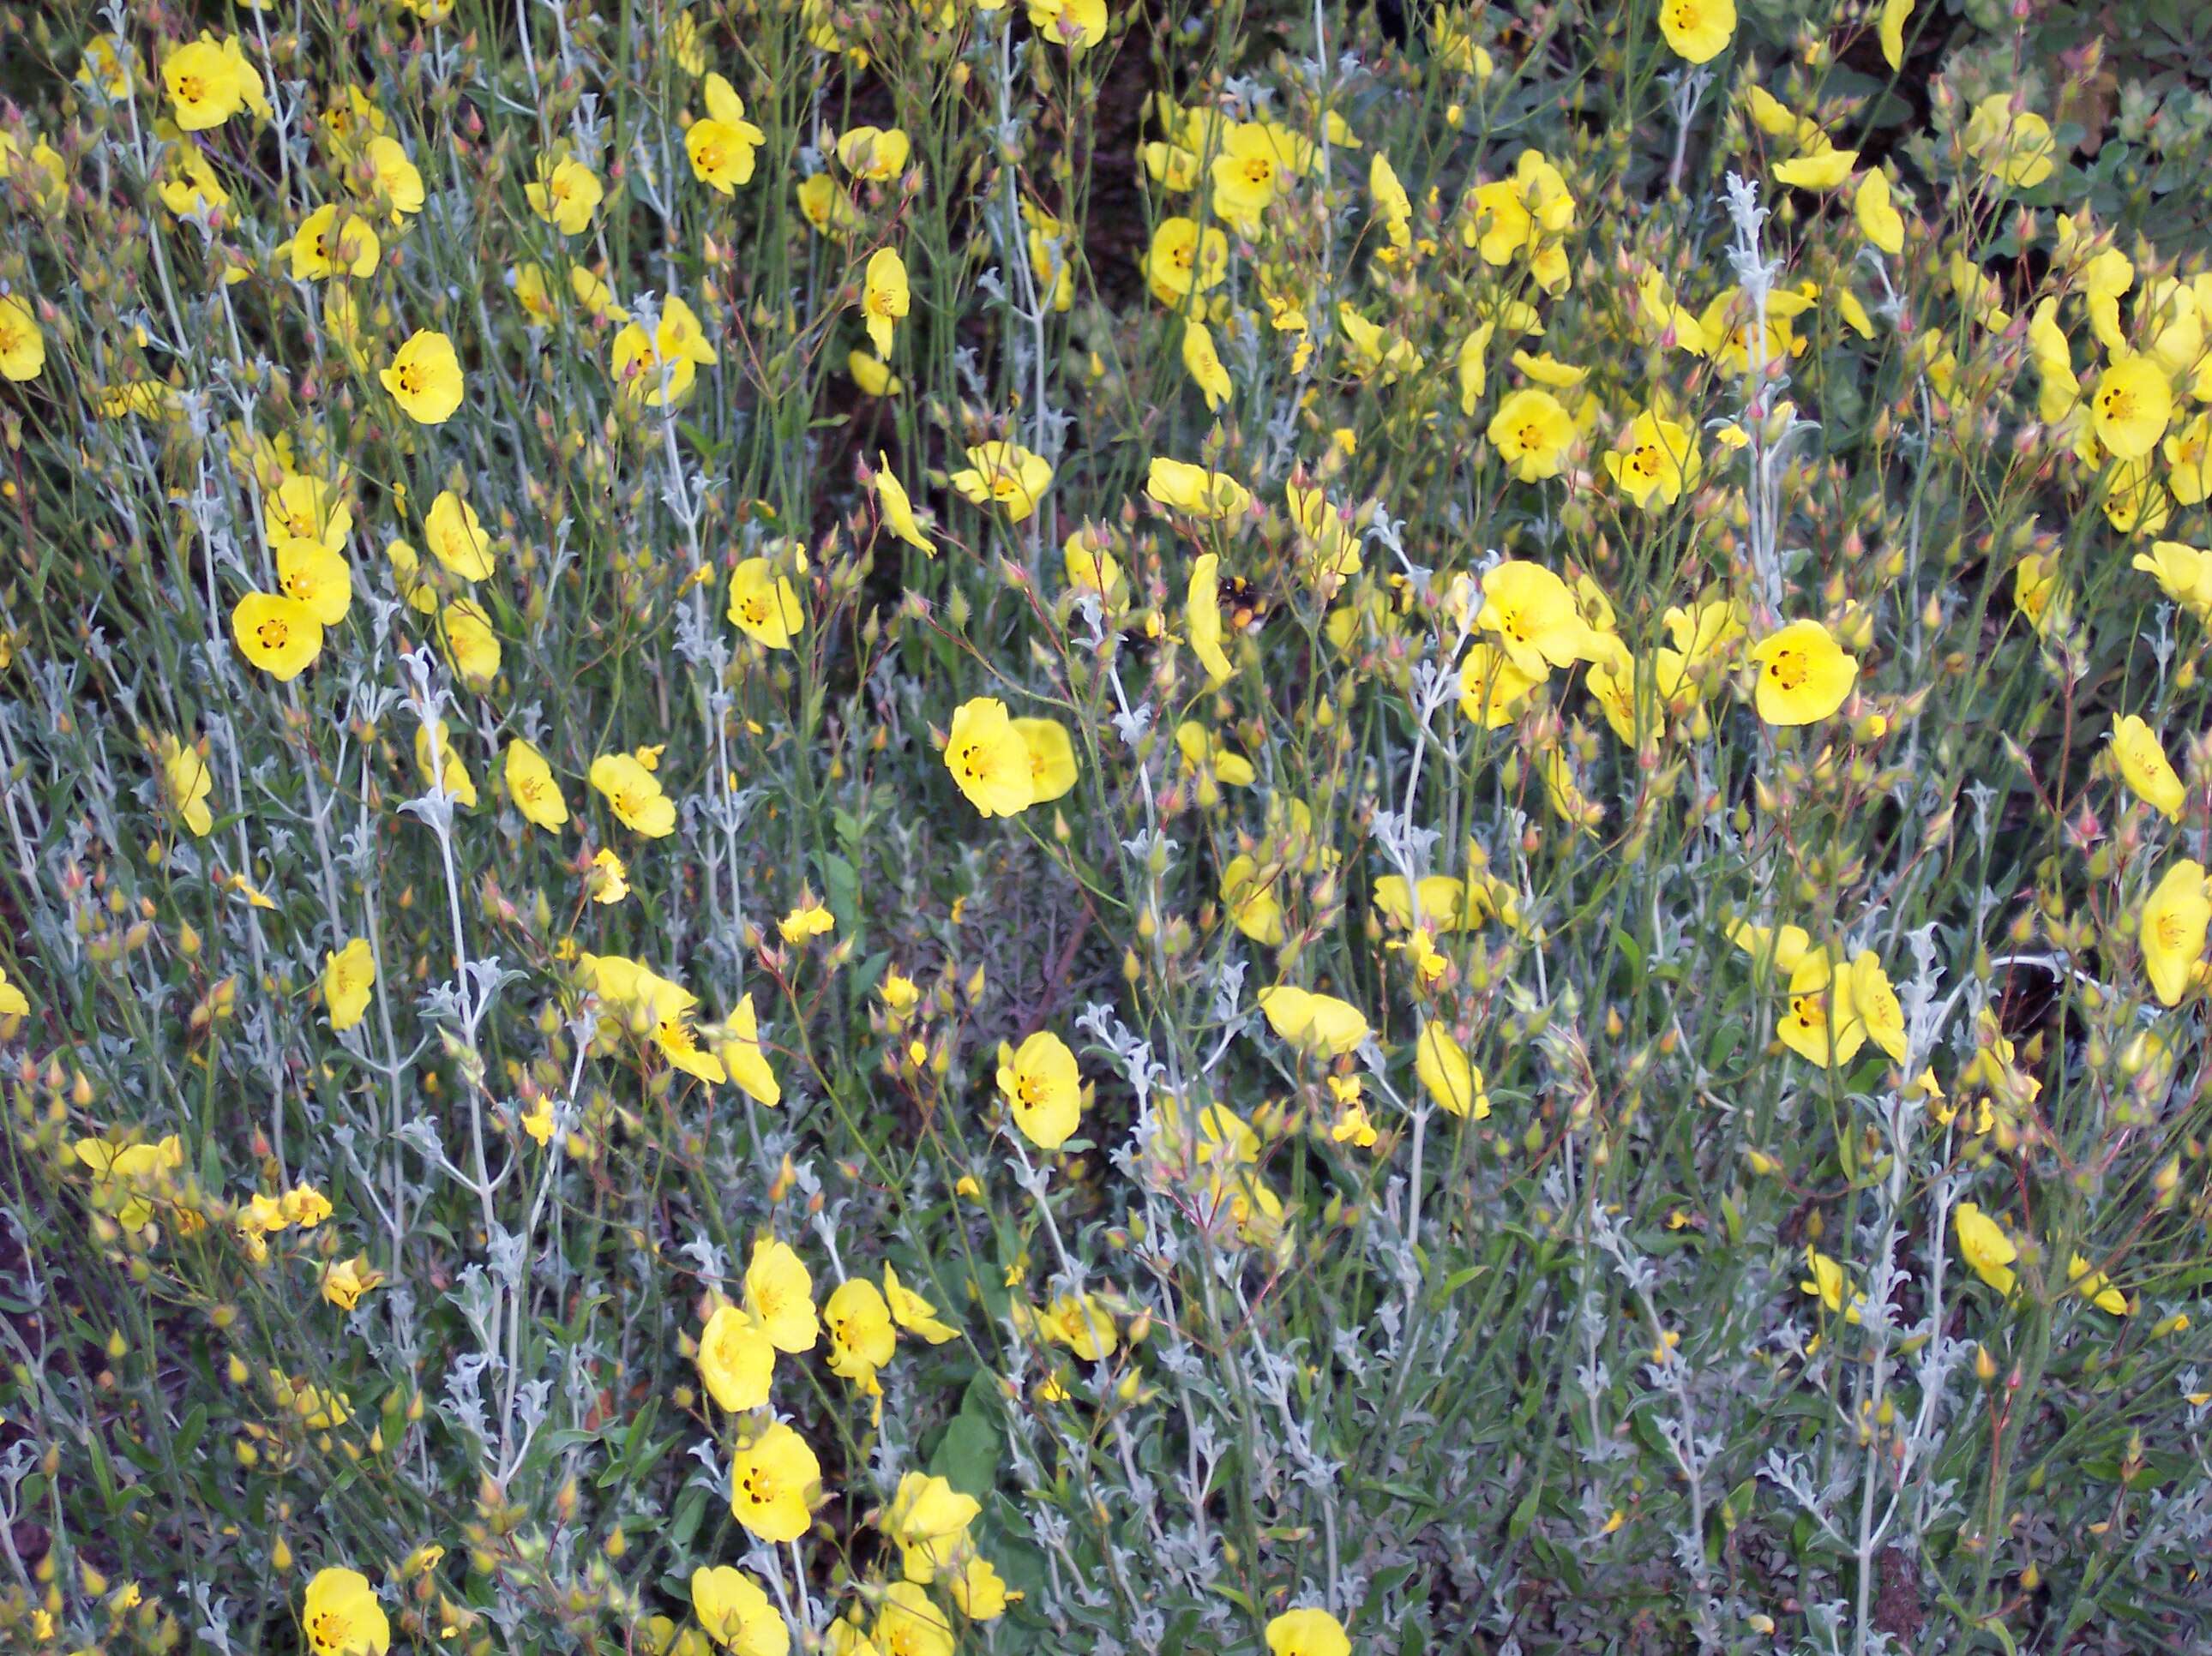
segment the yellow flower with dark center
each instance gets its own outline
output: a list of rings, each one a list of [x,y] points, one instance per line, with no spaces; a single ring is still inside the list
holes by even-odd
[[[754,174],[756,150],[766,141],[763,130],[746,118],[744,102],[726,78],[718,73],[709,73],[702,84],[708,117],[694,122],[685,134],[685,150],[695,176],[722,194],[732,195],[735,186],[749,183]]]
[[[325,203],[303,220],[289,242],[278,251],[289,252],[290,274],[295,281],[318,281],[340,276],[364,278],[374,273],[380,255],[380,244],[374,229],[356,214],[334,203]]]
[[[732,1511],[744,1528],[757,1538],[774,1544],[794,1541],[805,1533],[811,1522],[811,1504],[821,1486],[821,1468],[814,1452],[792,1427],[775,1422],[736,1453],[732,1467]]]
[[[20,383],[35,379],[42,371],[46,355],[44,336],[28,304],[21,296],[0,294],[0,377]]]
[[[1559,476],[1577,435],[1571,416],[1548,391],[1526,386],[1513,392],[1502,402],[1486,430],[1489,440],[1522,482],[1539,481]]]
[[[1023,1135],[1042,1149],[1055,1150],[1079,1129],[1085,1097],[1075,1054],[1054,1033],[1041,1030],[1029,1035],[1018,1049],[1001,1042],[996,1076],[997,1085]]]
[[[465,391],[464,376],[451,339],[441,332],[419,329],[403,343],[390,365],[380,372],[380,382],[410,418],[421,424],[441,424],[459,408]]]
[[[742,560],[731,572],[726,617],[749,637],[768,650],[788,650],[805,622],[799,594],[788,579],[776,573],[774,564],[764,555]]]
[[[1668,46],[1679,56],[1693,65],[1706,63],[1727,48],[1734,35],[1737,21],[1735,0],[1661,0],[1659,13],[1660,30]]]
[[[820,1313],[828,1334],[830,1370],[867,1392],[878,1392],[877,1373],[891,1361],[896,1348],[896,1333],[889,1306],[873,1283],[864,1277],[845,1280],[828,1296]]]
[[[1754,643],[1748,654],[1759,670],[1754,701],[1760,719],[1771,725],[1795,726],[1814,723],[1834,713],[1851,692],[1859,670],[1856,659],[1841,649],[1822,622],[1801,619]]]
[[[1671,506],[1698,482],[1702,471],[1702,462],[1693,430],[1650,410],[1639,412],[1632,422],[1621,448],[1607,452],[1603,460],[1609,476],[1639,509],[1649,511],[1655,501]]]
[[[387,1656],[390,1639],[389,1622],[367,1579],[356,1570],[330,1567],[319,1572],[309,1583],[302,1611],[302,1626],[313,1656]]]
[[[1000,700],[987,697],[971,699],[956,709],[945,748],[945,763],[963,794],[985,816],[1018,815],[1034,802],[1034,765],[1030,748]]]
[[[2118,459],[2140,461],[2151,454],[2166,431],[2172,409],[2172,388],[2166,373],[2148,356],[2131,354],[2114,357],[2100,377],[2090,398],[2092,428],[2100,440]]]
[[[233,636],[247,660],[280,682],[290,682],[315,660],[322,646],[324,628],[313,610],[298,599],[286,595],[254,592],[242,597],[232,611]]]
[[[617,754],[595,757],[586,776],[590,785],[605,798],[617,819],[645,837],[658,839],[673,833],[677,818],[674,803],[665,795],[657,779],[632,755]]]

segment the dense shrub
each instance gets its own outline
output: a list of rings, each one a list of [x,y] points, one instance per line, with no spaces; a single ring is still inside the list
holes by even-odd
[[[2192,5],[1679,0],[1364,9],[892,0],[126,0],[0,17],[0,440],[5,1178],[0,1178],[0,1644],[35,1653],[1073,1652],[2196,1650],[2212,1637],[2206,1065],[2212,338],[2207,20]]]

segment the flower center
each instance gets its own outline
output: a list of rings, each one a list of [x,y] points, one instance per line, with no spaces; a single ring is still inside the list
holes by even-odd
[[[265,651],[278,652],[285,648],[289,642],[289,624],[283,620],[272,618],[259,622],[255,628],[256,638]]]
[[[1809,676],[1809,665],[1807,657],[1801,652],[1786,650],[1778,653],[1768,664],[1768,676],[1776,680],[1784,690],[1794,691],[1801,688]]]

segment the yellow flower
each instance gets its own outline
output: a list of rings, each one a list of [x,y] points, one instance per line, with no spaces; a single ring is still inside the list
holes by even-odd
[[[2124,460],[2142,460],[2152,453],[2166,430],[2172,408],[2172,389],[2166,372],[2148,355],[2130,354],[2115,356],[2100,376],[2090,399],[2092,428],[2100,441],[2116,457]]]
[[[1220,880],[1221,901],[1232,924],[1245,937],[1269,947],[1279,946],[1287,937],[1283,907],[1273,880],[1262,883],[1256,858],[1249,854],[1238,854],[1223,867]]]
[[[1484,575],[1481,587],[1484,601],[1476,618],[1480,629],[1498,638],[1498,646],[1522,676],[1536,683],[1545,681],[1552,666],[1565,666],[1594,652],[1593,635],[1565,582],[1553,571],[1528,561],[1507,559],[1499,562]]]
[[[1061,798],[1072,790],[1079,774],[1069,732],[1056,720],[1033,717],[1010,721],[1028,749],[1030,763],[1031,804],[1041,804]]]
[[[877,1390],[876,1375],[895,1356],[897,1338],[889,1307],[873,1283],[862,1277],[842,1282],[824,1302],[821,1316],[829,1335],[829,1367],[831,1372],[869,1392]]]
[[[1506,651],[1487,642],[1479,642],[1469,648],[1462,662],[1460,707],[1464,717],[1493,730],[1512,725],[1534,688],[1549,678],[1549,668],[1538,658],[1536,673],[1525,672]]]
[[[2187,796],[2185,786],[2169,761],[2156,733],[2140,717],[2128,714],[2115,722],[2111,737],[2119,772],[2129,788],[2170,821],[2179,822]]]
[[[756,1101],[772,1107],[781,1103],[780,1084],[768,1060],[758,1037],[757,1016],[749,991],[723,1024],[717,1051],[731,1081]]]
[[[869,124],[850,129],[840,136],[834,149],[839,163],[858,178],[880,183],[895,180],[907,167],[911,151],[909,136],[900,128],[881,129]]]
[[[2199,412],[2164,440],[2161,450],[2169,467],[2168,484],[2176,500],[2182,505],[2198,505],[2212,495],[2212,411]]]
[[[340,952],[326,953],[322,978],[322,989],[332,1029],[342,1031],[359,1025],[366,1013],[376,974],[371,946],[366,939],[357,937],[349,940]]]
[[[388,209],[392,223],[399,223],[404,215],[421,211],[426,194],[422,176],[398,142],[386,135],[373,136],[363,149],[363,163],[369,174],[368,193]]]
[[[381,246],[374,229],[356,214],[334,203],[326,203],[303,219],[290,241],[277,250],[289,254],[290,275],[295,281],[323,280],[337,276],[367,277],[376,270]]]
[[[2169,1007],[2179,1004],[2202,974],[2209,929],[2212,929],[2212,887],[2208,887],[2204,866],[2185,858],[2169,867],[2146,901],[2140,918],[2139,938],[2148,976],[2160,1003]]]
[[[873,482],[884,523],[896,537],[933,558],[937,548],[918,523],[908,491],[890,467],[886,456],[879,450]]]
[[[894,1267],[886,1260],[884,1268],[884,1297],[898,1326],[919,1336],[932,1345],[941,1344],[957,1338],[958,1330],[938,1319],[934,1305],[902,1283]]]
[[[1877,24],[1878,42],[1885,63],[1893,71],[1902,70],[1903,64],[1903,29],[1916,4],[1916,0],[1882,0]]]
[[[860,221],[860,214],[845,189],[825,171],[800,180],[796,191],[800,211],[817,233],[834,240],[845,241]]]
[[[1255,998],[1274,1034],[1293,1046],[1316,1057],[1336,1057],[1355,1051],[1369,1036],[1369,1027],[1361,1012],[1340,998],[1286,985],[1261,989]]]
[[[1185,322],[1181,344],[1181,358],[1194,385],[1198,385],[1208,411],[1218,410],[1233,395],[1233,384],[1215,349],[1210,331],[1204,323],[1193,318]]]
[[[746,118],[743,100],[720,73],[708,73],[702,86],[708,116],[693,123],[685,134],[685,151],[695,176],[721,194],[732,195],[735,186],[749,183],[754,174],[756,149],[766,141],[763,130]]]
[[[1850,1004],[1860,1028],[1893,1060],[1902,1065],[1907,1055],[1907,1029],[1901,1005],[1878,955],[1870,950],[1862,950],[1852,961],[1850,970]]]
[[[1149,242],[1145,264],[1147,283],[1156,300],[1171,308],[1180,308],[1180,301],[1217,287],[1226,276],[1228,254],[1226,234],[1211,224],[1202,230],[1195,220],[1174,215],[1158,222]]]
[[[1860,231],[1870,245],[1892,256],[1901,253],[1904,239],[1904,220],[1892,202],[1892,192],[1886,175],[1878,167],[1863,175],[1852,197],[1855,221]]]
[[[1073,52],[1097,45],[1105,39],[1109,20],[1104,0],[1027,0],[1027,15],[1032,26],[1046,37]]]
[[[872,1631],[872,1643],[881,1656],[953,1656],[955,1641],[950,1622],[921,1585],[903,1580],[886,1586]]]
[[[1416,1042],[1416,1074],[1425,1090],[1439,1107],[1456,1117],[1486,1119],[1492,1113],[1481,1072],[1473,1065],[1466,1051],[1440,1021],[1430,1020]]]
[[[629,892],[626,863],[610,849],[603,847],[594,853],[585,872],[586,889],[592,901],[603,906],[611,906],[622,901]]]
[[[904,390],[904,384],[884,362],[864,352],[854,350],[848,354],[847,367],[857,386],[865,395],[879,397],[896,396]]]
[[[1814,1065],[1833,1069],[1848,1062],[1863,1045],[1869,1032],[1854,1004],[1852,978],[1849,971],[1837,971],[1832,952],[1825,949],[1803,952],[1790,972],[1786,1013],[1778,1020],[1777,1034],[1786,1047]]]
[[[504,778],[509,798],[526,820],[547,831],[557,830],[568,821],[569,814],[564,795],[544,755],[531,743],[519,737],[509,739],[504,755]]]
[[[464,376],[452,342],[442,332],[418,329],[399,349],[390,365],[380,372],[380,382],[410,418],[421,424],[440,424],[449,419],[462,402],[465,391]]]
[[[1218,686],[1234,676],[1235,670],[1222,648],[1223,626],[1218,598],[1218,555],[1209,552],[1194,560],[1187,590],[1185,616],[1187,638],[1212,684]]]
[[[1031,1143],[1046,1150],[1057,1149],[1079,1127],[1084,1100],[1079,1072],[1074,1054],[1055,1034],[1041,1030],[1028,1036],[1018,1049],[1001,1042],[995,1082],[1020,1131]]]
[[[811,1294],[811,1277],[794,1249],[778,1240],[764,1236],[756,1241],[744,1277],[744,1303],[777,1350],[797,1355],[812,1350],[818,1338],[818,1323]]]
[[[910,294],[906,268],[896,250],[886,246],[872,253],[866,267],[862,307],[870,339],[878,357],[888,357],[891,352],[896,323],[909,313]]]
[[[987,697],[970,699],[955,710],[945,750],[945,761],[960,791],[984,817],[1018,815],[1034,802],[1033,762],[1030,749],[1001,701]]]
[[[479,798],[471,776],[452,741],[449,728],[442,719],[417,726],[413,742],[418,770],[428,787],[441,787],[454,803],[465,808],[473,808]],[[433,764],[434,744],[439,759],[435,768]]]
[[[1698,481],[1703,467],[1693,430],[1646,409],[1633,418],[1621,448],[1607,452],[1603,458],[1607,474],[1639,509],[1650,510],[1654,499],[1670,506]]]
[[[390,1640],[389,1622],[367,1579],[358,1572],[344,1568],[328,1568],[319,1571],[307,1585],[301,1623],[314,1656],[387,1656]]]
[[[1841,1263],[1807,1245],[1806,1255],[1812,1278],[1800,1282],[1801,1291],[1817,1298],[1826,1311],[1843,1313],[1847,1322],[1855,1325],[1861,1321],[1860,1308],[1865,1296],[1854,1288]]]
[[[1023,522],[1031,516],[1053,479],[1053,468],[1042,458],[1014,443],[1001,439],[967,448],[968,467],[951,474],[950,485],[975,505],[997,505],[1006,512],[1011,523]]]
[[[781,1422],[774,1422],[734,1455],[732,1471],[732,1509],[742,1526],[756,1538],[774,1544],[793,1541],[805,1533],[811,1523],[812,1499],[821,1486],[821,1469],[815,1453],[794,1429]]]
[[[449,488],[436,495],[425,523],[427,542],[440,564],[449,573],[465,580],[476,581],[489,579],[495,571],[492,543],[472,507]],[[419,561],[404,543],[395,543],[386,552],[397,568],[402,562],[402,549],[419,569]],[[427,605],[418,598],[416,590],[409,590],[406,595],[413,606],[428,613],[435,608],[434,595]]]
[[[2136,554],[2130,567],[2153,575],[2168,598],[2189,610],[2201,622],[2212,626],[2212,555],[2175,541],[2155,541],[2149,554]]]
[[[663,838],[675,831],[676,816],[675,804],[665,795],[657,779],[634,756],[625,754],[600,755],[593,761],[586,777],[591,786],[606,798],[617,818],[647,838]]]
[[[1772,169],[1776,181],[1784,185],[1812,191],[1824,191],[1838,187],[1849,179],[1858,155],[1857,150],[1829,149],[1814,154],[1800,156],[1777,164]]]
[[[1564,407],[1547,391],[1526,386],[1511,393],[1502,402],[1486,430],[1489,440],[1522,482],[1536,481],[1558,476],[1577,434],[1572,420]]]
[[[1266,1641],[1271,1656],[1350,1656],[1351,1643],[1340,1620],[1325,1609],[1308,1606],[1291,1609],[1270,1619],[1266,1629]]]
[[[324,628],[341,623],[349,610],[352,593],[350,567],[344,558],[313,540],[288,538],[277,547],[276,556],[279,587],[283,594],[301,604]]]
[[[892,1500],[884,1508],[878,1523],[884,1535],[898,1545],[902,1556],[902,1573],[907,1581],[927,1585],[963,1549],[969,1526],[980,1514],[981,1505],[974,1497],[955,1489],[945,1477],[911,1471],[903,1474]]]
[[[462,599],[447,604],[441,618],[441,642],[446,654],[458,677],[465,684],[478,689],[488,688],[498,674],[502,658],[501,646],[486,610],[474,600]]]
[[[204,30],[197,39],[173,48],[162,60],[161,78],[177,126],[186,133],[204,130],[222,124],[248,102],[245,76],[254,72],[246,68],[235,39],[219,44]],[[254,75],[253,93],[260,96],[258,76]]]
[[[1009,1592],[993,1563],[971,1550],[966,1553],[945,1577],[950,1594],[962,1614],[975,1622],[988,1622],[1004,1615],[1010,1600],[1018,1600],[1024,1595],[1018,1592]]]
[[[1996,1222],[1983,1213],[1976,1204],[1960,1203],[1954,1212],[1954,1230],[1964,1261],[1987,1283],[2008,1297],[2017,1279],[2011,1267],[2018,1258],[2018,1249]]]
[[[185,746],[174,735],[164,734],[156,749],[167,803],[189,832],[197,837],[205,837],[212,828],[212,815],[206,802],[212,792],[211,773],[204,757],[195,746]]]
[[[726,617],[751,640],[769,650],[788,650],[805,622],[799,596],[788,579],[777,573],[769,559],[762,555],[742,560],[731,572]]]
[[[18,296],[0,295],[0,377],[20,383],[35,379],[42,371],[46,355],[44,337],[28,305]]]
[[[776,1350],[764,1327],[744,1308],[724,1303],[709,1318],[700,1338],[696,1362],[703,1386],[720,1407],[733,1413],[761,1407],[769,1400]]]
[[[690,1583],[693,1611],[707,1635],[735,1656],[789,1656],[790,1632],[783,1615],[755,1578],[732,1566],[695,1568]]]
[[[588,167],[572,158],[564,158],[548,167],[545,158],[539,158],[539,179],[526,185],[526,196],[533,212],[541,220],[553,224],[564,236],[573,236],[586,230],[605,191],[600,179]]]
[[[384,1279],[382,1274],[369,1265],[365,1256],[357,1256],[352,1259],[337,1262],[325,1269],[319,1287],[323,1299],[342,1309],[350,1311],[356,1307],[362,1295],[378,1287]]]
[[[1226,474],[1191,464],[1156,457],[1151,460],[1145,492],[1162,508],[1178,510],[1205,519],[1233,521],[1245,515],[1252,504],[1250,493]]]
[[[2077,1252],[2069,1257],[2068,1273],[2069,1283],[2081,1294],[2112,1316],[2126,1315],[2130,1308],[2126,1296],[2112,1285],[2103,1272],[2092,1271],[2088,1260]]]
[[[324,628],[309,606],[291,597],[253,592],[240,599],[232,612],[233,637],[247,660],[280,682],[289,682],[317,658],[322,645]]]
[[[1759,670],[1754,701],[1759,718],[1771,725],[1793,726],[1815,723],[1833,714],[1852,691],[1859,669],[1856,658],[1842,650],[1823,624],[1808,619],[1790,623],[1752,646],[1750,658]]]
[[[2012,188],[2032,189],[2045,180],[2055,168],[2057,149],[2050,124],[2039,113],[2012,109],[2012,94],[1999,92],[1982,99],[1975,106],[1964,130],[1966,147],[2000,182]]]
[[[779,923],[779,931],[787,943],[800,943],[813,937],[823,935],[834,930],[836,922],[830,910],[810,899],[786,914]]]

